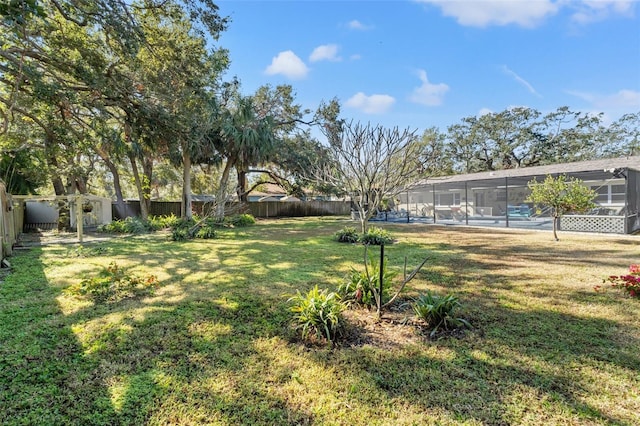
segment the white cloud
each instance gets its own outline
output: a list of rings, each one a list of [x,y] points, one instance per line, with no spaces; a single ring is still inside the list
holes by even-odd
[[[350,56],[350,60],[352,60],[353,61],[362,59],[362,55],[358,54],[354,54]]]
[[[441,9],[443,15],[455,18],[460,25],[476,27],[486,27],[492,25],[503,26],[513,24],[528,28],[532,28],[538,25],[546,18],[555,14],[559,9],[559,3],[551,0],[537,0],[533,1],[523,0],[490,0],[478,1],[462,0],[458,1],[444,0],[416,0],[422,3],[431,4]]]
[[[514,80],[524,86],[531,93],[539,97],[542,97],[529,82],[510,69],[505,65],[502,66],[502,71],[506,74],[513,78]]]
[[[275,57],[273,58],[271,63],[265,70],[265,74],[272,75],[281,74],[291,79],[302,79],[308,74],[309,69],[303,61],[292,51],[290,50],[281,52]]]
[[[429,106],[436,106],[442,104],[445,93],[449,91],[449,86],[443,83],[435,84],[430,83],[428,80],[426,71],[422,70],[418,70],[418,76],[422,82],[421,86],[414,89],[410,97],[410,101]]]
[[[395,100],[392,96],[379,94],[374,94],[370,96],[365,95],[363,92],[359,92],[345,102],[345,106],[357,109],[369,114],[381,114],[387,112],[395,102]]]
[[[576,10],[571,16],[572,21],[581,24],[587,24],[606,19],[613,15],[633,16],[634,12],[634,5],[632,0],[587,0],[580,2],[575,2],[570,5]]]
[[[347,25],[349,29],[358,30],[363,31],[371,29],[373,27],[364,24],[357,20],[351,20]]]
[[[494,111],[490,109],[485,107],[486,108],[481,108],[478,113],[477,116],[480,117],[488,114],[492,114],[493,112]]]
[[[339,61],[343,58],[337,56],[338,48],[337,44],[328,44],[316,47],[311,54],[309,58],[310,62],[316,62],[325,60],[334,62]]]
[[[627,89],[623,89],[615,93],[605,95],[587,92],[573,91],[567,91],[568,94],[580,98],[598,108],[640,108],[640,91],[636,91]]]
[[[612,16],[633,16],[636,0],[496,0],[415,0],[420,3],[432,5],[439,8],[444,16],[455,18],[459,24],[464,26],[479,27],[515,25],[527,28],[532,28],[538,26],[546,19],[556,14],[562,9],[568,10],[571,21],[580,24],[585,24],[606,19]]]

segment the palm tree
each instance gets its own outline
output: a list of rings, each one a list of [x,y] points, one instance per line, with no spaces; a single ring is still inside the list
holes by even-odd
[[[261,117],[257,115],[252,96],[235,95],[230,107],[221,109],[220,127],[216,131],[216,137],[212,138],[215,148],[226,161],[221,178],[217,198],[218,202],[216,216],[221,218],[224,214],[224,206],[231,169],[236,168],[238,180],[237,194],[240,201],[247,201],[247,182],[246,175],[251,166],[259,165],[267,160],[273,152],[275,144],[275,139],[273,129],[273,119],[269,116]]]

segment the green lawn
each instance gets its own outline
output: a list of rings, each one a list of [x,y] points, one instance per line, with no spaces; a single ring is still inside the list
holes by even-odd
[[[411,297],[426,289],[459,295],[464,308],[460,313],[475,326],[462,337],[430,340],[413,332],[409,325],[382,323],[379,329],[404,327],[412,338],[383,345],[374,343],[336,348],[308,347],[293,339],[286,299],[298,289],[305,292],[316,284],[333,290],[353,266],[362,265],[362,246],[333,243],[331,234],[349,222],[344,219],[261,220],[256,226],[223,231],[218,239],[174,243],[164,234],[112,239],[79,251],[72,245],[54,245],[18,252],[11,260],[14,271],[0,283],[0,423],[12,425],[123,424],[183,425],[294,424],[392,425],[416,424],[521,425],[640,425],[640,300],[633,300],[614,290],[597,294],[592,288],[609,275],[625,273],[629,264],[640,261],[640,238],[560,233],[561,242],[552,241],[551,233],[397,225],[386,226],[399,241],[386,249],[390,264],[400,272],[405,255],[410,269],[428,255],[431,260],[407,289]],[[64,293],[65,288],[95,274],[112,261],[138,275],[156,274],[161,283],[154,295],[95,305]]]

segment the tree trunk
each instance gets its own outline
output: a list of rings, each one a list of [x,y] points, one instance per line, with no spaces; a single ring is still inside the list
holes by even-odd
[[[151,199],[151,187],[153,167],[153,159],[149,157],[142,159],[143,165],[144,182],[145,184],[142,189],[143,189],[144,198],[141,201],[141,205],[144,203],[147,212],[147,216],[143,219],[147,220],[150,213]]]
[[[189,220],[192,218],[192,198],[191,191],[192,193],[191,184],[191,157],[187,150],[183,148],[182,160],[183,158],[183,188],[182,193],[181,214],[181,218]]]
[[[88,189],[87,186],[87,178],[86,178],[82,176],[75,176],[74,179],[75,188],[77,189],[78,193],[83,194],[83,195],[87,194]]]
[[[367,232],[368,225],[368,221],[367,214],[365,210],[364,205],[361,204],[363,203],[356,203],[356,205],[358,210],[360,223],[361,225],[361,231],[363,234]]]
[[[126,213],[125,206],[120,179],[119,171],[115,164],[111,161],[105,151],[97,147],[95,150],[103,161],[111,173],[113,177],[114,192],[116,196],[116,208],[117,216],[122,219],[124,218]]]
[[[47,158],[47,163],[51,177],[52,182],[56,196],[62,196],[67,195],[65,185],[60,174],[59,165],[53,150],[54,141],[49,135],[45,135],[45,147]],[[67,201],[61,200],[58,203],[58,218],[57,227],[58,231],[66,231],[70,229],[70,215],[69,208]]]
[[[116,211],[120,218],[124,219],[126,213],[126,209],[121,186],[119,172],[115,164],[110,161],[105,162],[113,177],[113,182],[116,199]]]
[[[247,185],[247,172],[244,170],[237,170],[238,186],[238,191],[237,189],[238,200],[243,203],[248,202]]]
[[[559,241],[559,239],[557,235],[557,231],[559,219],[559,216],[554,215],[553,218],[553,236],[555,240],[555,241]]]
[[[141,216],[142,220],[147,220],[149,213],[147,206],[147,204],[143,202],[145,197],[145,193],[143,189],[143,183],[139,171],[135,155],[136,154],[130,153],[128,155],[132,168],[133,175],[134,177],[134,181],[140,202]]]
[[[231,160],[227,160],[221,176],[218,192],[216,196],[216,210],[215,215],[217,219],[224,219],[225,207],[227,193],[227,189],[230,172],[233,164]]]

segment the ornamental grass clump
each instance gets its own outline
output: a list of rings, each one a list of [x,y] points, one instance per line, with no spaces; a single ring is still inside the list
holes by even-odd
[[[617,288],[627,293],[631,298],[640,298],[640,265],[632,264],[629,268],[629,275],[611,276],[604,280],[604,283],[609,282],[612,288]],[[602,286],[595,286],[595,291],[602,291]]]
[[[360,236],[360,242],[366,245],[385,245],[393,243],[393,238],[390,232],[384,229],[372,226],[365,233]]]
[[[368,261],[365,265],[365,270],[362,271],[352,268],[347,278],[338,288],[338,293],[347,305],[356,304],[360,304],[368,306],[377,306],[376,296],[380,286],[380,263],[375,261],[369,256]],[[381,305],[389,300],[389,294],[391,290],[393,279],[397,276],[397,272],[389,271],[384,263],[382,274],[383,280]]]
[[[348,243],[354,243],[358,242],[359,238],[359,234],[355,227],[346,226],[334,233],[334,239],[339,242]]]
[[[329,292],[325,289],[319,290],[317,285],[304,295],[297,291],[297,294],[287,300],[293,304],[290,309],[295,315],[294,320],[296,324],[296,329],[300,330],[303,339],[307,339],[312,335],[319,339],[326,339],[327,343],[332,344],[341,332],[344,326],[344,320],[342,314],[345,307],[337,293]]]
[[[420,296],[415,302],[413,306],[416,315],[425,322],[431,331],[429,336],[432,337],[441,329],[446,330],[462,327],[471,327],[469,323],[464,319],[455,316],[455,312],[461,307],[459,300],[456,296],[449,294],[445,296],[438,295],[427,291],[427,293]]]

